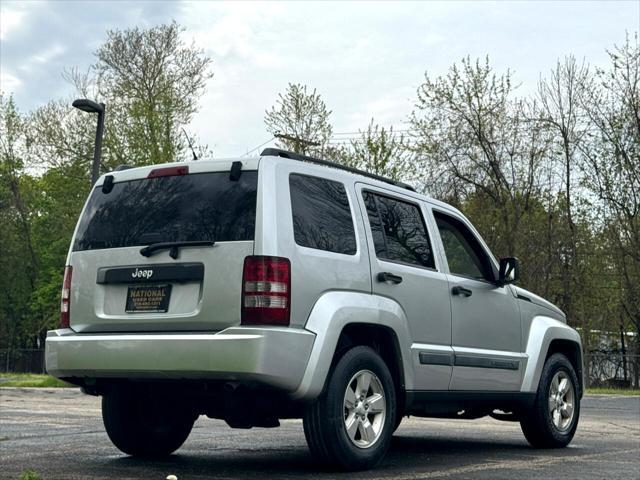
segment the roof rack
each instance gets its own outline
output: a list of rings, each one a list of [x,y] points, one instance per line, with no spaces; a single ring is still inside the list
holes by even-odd
[[[416,191],[413,187],[405,183],[393,180],[389,178],[344,165],[331,161],[308,156],[276,148],[266,148],[261,152],[260,156],[274,156],[316,164],[338,169],[361,175],[389,184],[409,190]]]

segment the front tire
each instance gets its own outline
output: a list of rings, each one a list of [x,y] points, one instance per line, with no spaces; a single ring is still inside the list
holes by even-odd
[[[111,389],[102,396],[102,413],[104,425],[110,439],[117,448],[128,455],[146,457],[158,457],[170,455],[181,446],[190,434],[195,420],[195,415],[177,401],[164,397],[159,394],[154,395],[139,389],[129,389],[120,387]]]
[[[396,397],[393,380],[388,368],[380,356],[371,347],[357,346],[347,351],[338,361],[330,373],[325,392],[307,409],[303,420],[305,436],[311,452],[318,461],[325,465],[342,470],[351,471],[372,468],[383,459],[389,447],[396,417]]]
[[[580,412],[580,399],[578,378],[572,365],[564,355],[557,353],[549,357],[545,363],[541,376],[535,401],[530,411],[528,411],[521,421],[521,428],[528,442],[535,448],[559,448],[564,447],[570,443],[576,431]]]

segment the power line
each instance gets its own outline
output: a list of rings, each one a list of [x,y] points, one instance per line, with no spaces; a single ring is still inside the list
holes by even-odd
[[[334,132],[326,143],[334,145],[349,145],[353,142],[362,142],[362,135],[367,133],[367,130],[361,130],[357,131]],[[419,133],[419,130],[408,128],[404,128],[396,130],[392,130],[394,126],[386,127],[380,127],[389,133],[398,134],[404,134]],[[278,136],[273,136],[268,140],[242,154],[241,157],[245,157],[274,140]]]
[[[367,132],[367,130],[362,130],[364,131],[344,132],[336,132],[332,134],[332,138],[333,137],[341,135],[362,135],[362,134]],[[412,133],[414,132],[419,133],[419,130],[413,129],[401,129],[395,130],[394,128],[393,133]],[[385,131],[390,132],[391,132],[391,128],[388,128],[382,127]]]
[[[271,138],[257,146],[252,149],[247,151],[245,154],[241,155],[241,157],[243,157],[247,156],[257,150],[266,145],[275,139],[275,136],[272,136]]]

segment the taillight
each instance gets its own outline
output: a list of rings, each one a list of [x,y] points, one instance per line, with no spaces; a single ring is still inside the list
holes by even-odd
[[[73,266],[66,266],[64,271],[64,275],[62,292],[61,299],[60,322],[60,328],[70,328],[70,295],[72,275]]]
[[[266,256],[247,256],[244,262],[242,288],[242,305],[241,324],[246,325],[275,325],[288,326],[290,322],[290,308],[291,290],[290,262],[287,258]]]

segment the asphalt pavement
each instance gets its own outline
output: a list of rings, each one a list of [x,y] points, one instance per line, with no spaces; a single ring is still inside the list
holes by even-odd
[[[102,426],[99,398],[84,395],[75,389],[38,389],[0,388],[0,478],[15,479],[25,470],[34,470],[44,479],[164,479],[172,473],[180,480],[212,478],[290,478],[303,476],[312,478],[385,479],[564,479],[640,479],[640,398],[607,395],[587,396],[583,399],[580,424],[574,440],[568,448],[556,450],[535,450],[528,446],[517,423],[483,419],[473,421],[406,418],[394,436],[390,451],[383,464],[374,471],[344,474],[326,471],[311,458],[306,446],[301,421],[283,421],[281,427],[272,429],[232,430],[225,423],[200,417],[190,437],[177,453],[163,461],[146,461],[134,459],[121,454],[110,442]]]

